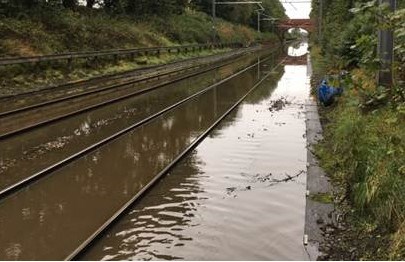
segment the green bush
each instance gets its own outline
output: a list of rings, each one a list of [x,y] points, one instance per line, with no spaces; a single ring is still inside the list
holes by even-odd
[[[88,10],[83,8],[76,11],[53,7],[35,9],[18,17],[8,17],[0,19],[0,55],[13,55],[18,56],[47,54],[71,51],[78,51],[159,46],[189,43],[203,43],[212,42],[213,37],[212,20],[210,16],[204,13],[189,10],[185,13],[164,18],[150,17],[147,22],[140,22],[128,16],[123,15],[113,16],[100,10]],[[237,25],[218,19],[217,28],[218,38],[222,41],[236,41],[248,43],[258,37],[253,29],[243,26]]]
[[[394,104],[389,104],[376,108],[371,111],[363,111],[359,106],[362,101],[361,93],[369,81],[372,87],[373,79],[366,80],[366,75],[356,78],[363,70],[354,71],[353,81],[348,85],[343,96],[336,107],[328,111],[328,119],[330,123],[326,126],[324,134],[324,141],[317,149],[322,165],[335,181],[346,189],[346,193],[360,219],[392,234],[391,255],[400,256],[403,251],[398,247],[404,247],[405,239],[397,236],[399,232],[403,232],[405,225],[405,132],[405,114]]]

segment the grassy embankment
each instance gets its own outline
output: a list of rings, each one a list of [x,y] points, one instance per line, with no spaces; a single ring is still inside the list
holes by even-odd
[[[335,105],[329,108],[320,107],[320,111],[324,130],[324,140],[316,149],[316,153],[320,159],[321,165],[330,176],[337,189],[336,199],[340,200],[338,204],[345,214],[344,220],[347,228],[337,233],[335,237],[335,245],[332,249],[331,259],[368,260],[405,260],[405,102],[403,82],[399,78],[393,88],[387,92],[381,91],[381,87],[377,87],[375,79],[375,72],[360,67],[351,69],[350,76],[343,82],[344,92]],[[341,69],[336,61],[332,61],[321,55],[320,48],[314,44],[311,50],[315,77],[337,73]]]
[[[19,17],[10,17],[0,18],[0,56],[27,56],[48,54],[73,51],[97,50],[162,46],[211,42],[212,28],[211,18],[204,13],[187,10],[185,14],[172,16],[167,18],[151,17],[148,22],[138,22],[127,16],[112,16],[97,10],[88,10],[84,8],[75,11],[60,9],[34,11]],[[226,50],[213,50],[197,53],[162,55],[158,57],[139,57],[133,61],[124,60],[116,61],[99,59],[96,63],[87,64],[83,61],[75,61],[72,71],[66,68],[66,62],[42,64],[34,66],[20,66],[1,68],[0,89],[5,93],[20,92],[33,86],[38,86],[67,81],[77,80],[103,74],[120,72],[136,68],[140,66],[158,64],[189,57],[218,53]],[[239,42],[247,44],[256,40],[258,36],[254,30],[244,26],[232,24],[222,20],[218,20],[217,30],[220,41],[225,42]],[[272,38],[269,34],[263,37]]]

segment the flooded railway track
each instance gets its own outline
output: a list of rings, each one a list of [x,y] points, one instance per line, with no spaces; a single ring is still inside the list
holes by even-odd
[[[175,87],[168,87],[164,92],[155,90],[153,99],[149,99],[152,94],[145,94],[125,104],[113,105],[107,108],[103,107],[98,111],[80,115],[75,119],[69,118],[51,125],[22,134],[0,142],[1,151],[0,156],[2,163],[0,186],[0,197],[8,195],[43,176],[81,156],[148,122],[170,110],[227,81],[252,68],[256,64],[245,66],[246,61],[234,61],[236,73],[232,73],[232,69],[227,66],[222,68],[227,72],[224,76],[217,79],[204,80],[204,78],[212,77],[212,73],[195,78],[199,85],[194,82],[185,82],[180,86],[177,82]],[[109,117],[112,123],[104,123]],[[88,119],[92,119],[92,124],[87,123]],[[114,111],[115,115],[111,116],[110,111]],[[206,84],[217,82],[207,87]],[[187,85],[196,84],[191,88]],[[11,163],[8,167],[4,163]],[[240,70],[241,65],[244,69]]]
[[[111,76],[104,78],[96,79],[90,83],[84,82],[80,88],[71,88],[62,92],[51,90],[46,90],[48,94],[41,93],[32,95],[30,99],[24,98],[10,99],[1,104],[4,111],[0,111],[0,140],[34,128],[68,117],[134,96],[139,95],[181,80],[212,70],[231,63],[236,59],[252,49],[241,50],[234,51],[222,56],[212,56],[204,58],[194,58],[186,61],[178,62],[179,65],[170,66],[166,65],[160,70],[144,75],[140,74],[136,74],[137,71],[131,73]],[[143,71],[149,71],[152,69],[143,69]],[[90,89],[85,87],[90,85]]]
[[[93,241],[97,239],[101,234],[118,220],[121,216],[125,214],[132,205],[140,198],[165,175],[177,164],[184,158],[200,143],[209,135],[212,130],[216,127],[237,107],[242,103],[247,96],[251,93],[267,79],[271,74],[271,72],[268,72],[237,101],[225,112],[210,126],[202,133],[198,136],[172,161],[162,170],[156,175],[135,195],[127,202],[99,228],[76,249],[64,259],[66,260],[76,260],[91,246]],[[279,64],[272,68],[273,69],[277,68]],[[267,61],[265,59],[262,63]]]
[[[208,135],[205,139],[174,166],[172,170],[165,176],[131,207],[88,248],[78,259],[83,260],[198,260],[306,260],[310,258],[303,243],[305,214],[306,164],[305,111],[305,106],[309,98],[309,79],[306,66],[286,65],[284,61],[282,66],[275,70],[270,78],[257,88]],[[275,108],[279,101],[285,101],[284,106]]]
[[[163,77],[177,72],[182,69],[191,68],[228,59],[257,49],[257,47],[252,47],[235,50],[220,54],[215,54],[207,56],[190,58],[178,61],[171,62],[161,65],[156,65],[143,67],[120,73],[100,76],[88,79],[80,80],[53,86],[51,86],[28,92],[8,96],[0,97],[0,116],[4,116],[15,113],[54,103],[85,94],[122,86],[119,84],[130,84],[143,81],[149,81],[154,78]]]
[[[1,258],[11,258],[17,248],[19,259],[72,259],[78,254],[105,228],[114,220],[138,197],[176,162],[197,144],[258,85],[268,77],[269,73],[263,77],[258,76],[256,68],[261,66],[264,61],[275,60],[273,56],[260,62],[255,63],[217,83],[195,93],[125,129],[121,130],[106,140],[102,140],[68,160],[69,164],[61,163],[26,181],[12,189],[3,192],[3,197],[0,201],[0,226],[3,233],[0,240],[8,252],[0,254]],[[119,168],[113,159],[101,159],[111,151],[120,152],[127,147],[124,139],[131,139],[141,152],[136,159],[126,159],[121,161],[131,161],[134,169],[116,173]],[[93,187],[88,188],[77,185],[78,182],[88,179],[95,179],[91,165],[99,165],[95,169],[108,171],[105,176],[117,175],[119,177],[102,178],[95,192]],[[187,119],[184,131],[176,130],[188,134],[180,140],[173,137],[172,122],[174,116]],[[163,129],[153,140],[148,141],[149,129]],[[166,156],[158,150],[173,146],[173,152]],[[136,171],[144,165],[148,167],[140,178]],[[23,207],[24,213],[22,222],[15,213]],[[212,115],[203,117],[200,110],[214,111]],[[48,173],[53,174],[38,180],[34,178]],[[21,192],[12,190],[26,186]],[[37,223],[43,224],[38,228],[31,228]],[[47,202],[46,207],[35,201]],[[108,142],[108,146],[99,147]],[[51,213],[50,218],[45,214]],[[34,180],[38,183],[30,184]],[[71,162],[74,157],[77,161]],[[248,83],[255,82],[253,86]]]

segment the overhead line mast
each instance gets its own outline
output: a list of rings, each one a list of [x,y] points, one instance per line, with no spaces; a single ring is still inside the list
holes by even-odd
[[[250,4],[256,4],[258,5],[260,9],[256,10],[256,11],[258,15],[258,32],[260,32],[260,12],[262,12],[266,9],[262,6],[262,1],[222,1],[212,0],[212,7],[213,27],[213,38],[215,42],[216,40],[216,31],[215,27],[216,23],[216,5],[231,5]]]
[[[392,65],[394,58],[394,38],[393,31],[385,29],[380,29],[378,33],[378,55],[381,62],[377,80],[379,85],[387,87],[391,87],[393,83]],[[387,4],[391,12],[395,12],[396,8],[396,0],[379,0],[379,4]]]

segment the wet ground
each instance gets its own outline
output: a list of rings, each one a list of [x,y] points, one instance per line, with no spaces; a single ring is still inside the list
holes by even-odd
[[[301,65],[280,65],[272,74],[197,147],[177,165],[124,216],[112,227],[84,254],[83,259],[158,259],[267,260],[308,259],[303,243],[305,213],[306,169],[305,104],[309,95],[308,67]],[[26,188],[0,201],[0,259],[54,259],[63,259],[99,227],[130,198],[142,189],[147,183],[222,115],[260,79],[277,64],[275,58],[263,63],[165,114],[149,123],[131,132],[66,166]],[[97,118],[90,117],[65,128],[79,132],[85,136]],[[122,113],[131,105],[138,105],[139,101],[132,101],[126,106],[122,106]],[[25,143],[33,143],[34,137],[42,134],[37,133]],[[183,87],[188,90],[192,85],[186,82]],[[150,95],[150,101],[154,100],[164,102]],[[140,111],[150,112],[146,106]]]

